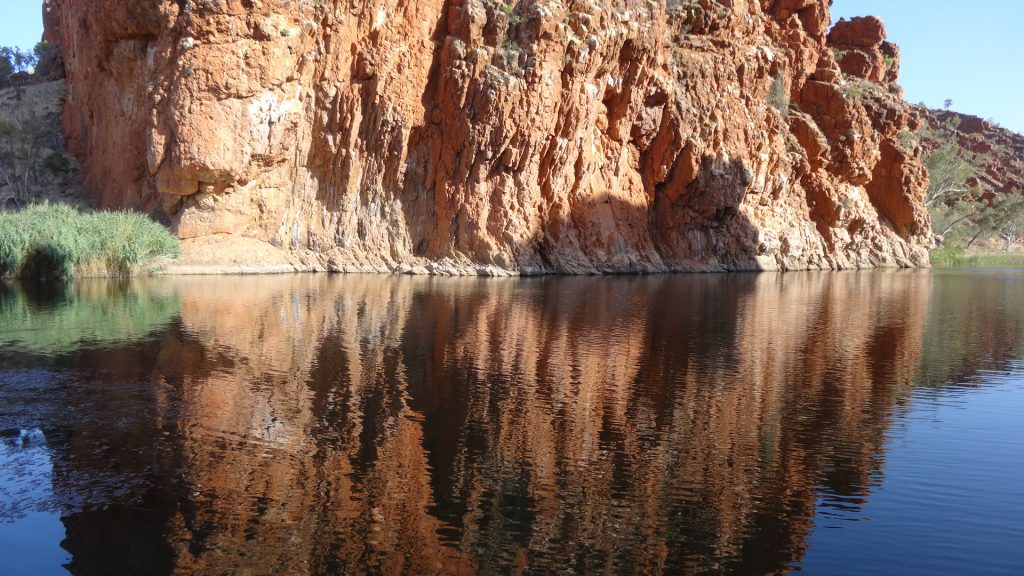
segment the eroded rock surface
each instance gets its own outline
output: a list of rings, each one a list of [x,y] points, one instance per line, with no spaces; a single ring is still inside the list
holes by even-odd
[[[854,18],[850,20],[841,19],[832,29],[828,36],[828,42],[843,72],[852,76],[888,86],[894,93],[902,95],[902,91],[897,84],[900,62],[900,54],[898,46],[886,41],[887,33],[883,22],[876,16]]]
[[[444,273],[651,272],[675,270],[804,269],[926,265],[931,226],[922,201],[927,182],[918,151],[901,149],[899,136],[919,121],[892,92],[899,64],[881,29],[862,26],[876,35],[833,32],[837,46],[854,46],[871,62],[856,71],[827,45],[830,18],[827,0],[516,1],[484,0],[48,0],[47,38],[62,45],[69,88],[64,120],[70,147],[84,160],[84,184],[102,205],[158,211],[166,216],[187,247],[239,264],[260,264],[254,241],[280,250],[279,259],[301,269],[386,270]]]

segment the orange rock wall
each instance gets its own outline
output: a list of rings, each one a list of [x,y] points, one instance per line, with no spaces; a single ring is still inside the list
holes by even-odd
[[[901,150],[898,136],[917,122],[897,97],[866,98],[851,90],[826,41],[830,19],[826,0],[670,0],[666,2],[566,0],[91,0],[47,0],[47,37],[63,46],[69,86],[64,120],[70,148],[83,159],[85,187],[105,206],[155,211],[165,216],[188,247],[242,238],[271,244],[311,269],[385,269],[456,274],[481,270],[524,273],[755,269],[809,269],[927,265],[930,224],[922,203],[927,180],[915,151]]]

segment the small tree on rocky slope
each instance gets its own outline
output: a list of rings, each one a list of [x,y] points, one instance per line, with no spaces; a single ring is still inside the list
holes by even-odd
[[[4,89],[10,87],[10,78],[14,71],[13,65],[7,56],[0,52],[0,89]]]
[[[0,88],[14,86],[16,93],[16,100],[21,101],[24,86],[31,80],[31,72],[39,59],[35,52],[23,51],[16,47],[0,47]]]
[[[35,116],[28,116],[15,123],[0,120],[0,186],[8,186],[13,190],[15,199],[22,202],[29,197],[32,187],[39,182],[48,159],[43,158],[47,139],[52,133],[45,120]]]
[[[1022,241],[1022,234],[1024,234],[1024,198],[1017,196],[1005,201],[1001,207],[1002,215],[995,230],[1000,239],[1004,242],[1004,250],[1008,252],[1016,245]]]
[[[935,232],[940,241],[944,241],[948,234],[959,227],[970,224],[976,224],[988,206],[978,201],[973,190],[967,184],[968,180],[976,174],[977,170],[974,165],[963,157],[958,147],[953,144],[948,144],[933,151],[923,160],[929,174],[929,187],[925,200],[925,204],[932,216]]]
[[[939,203],[950,205],[970,198],[972,193],[966,183],[968,179],[975,174],[975,167],[961,156],[957,147],[952,144],[948,144],[936,150],[926,157],[924,162],[929,174],[930,185],[926,198],[926,206],[930,208]]]

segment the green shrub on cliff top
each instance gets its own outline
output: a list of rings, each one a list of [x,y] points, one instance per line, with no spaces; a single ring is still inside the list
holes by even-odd
[[[156,257],[176,255],[180,250],[178,241],[167,229],[142,214],[127,212],[106,212],[82,213],[70,206],[42,204],[31,206],[20,212],[0,214],[0,276],[41,277],[71,277],[77,275],[128,275],[136,267]]]

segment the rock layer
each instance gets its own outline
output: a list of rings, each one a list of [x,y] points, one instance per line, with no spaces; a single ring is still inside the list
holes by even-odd
[[[812,269],[927,265],[931,226],[922,201],[928,183],[917,152],[901,148],[899,136],[918,122],[899,99],[885,93],[895,84],[896,66],[879,77],[877,63],[858,74],[885,87],[847,79],[826,40],[830,19],[827,0],[516,1],[484,0],[47,0],[47,39],[62,46],[69,88],[64,119],[69,145],[83,160],[85,186],[102,205],[161,212],[202,263],[256,264],[273,245],[279,260],[306,269],[513,273],[581,273],[745,269]],[[889,45],[873,43],[863,49],[872,58]]]

